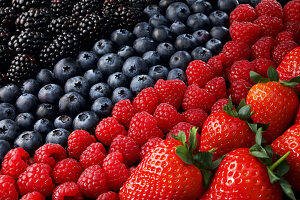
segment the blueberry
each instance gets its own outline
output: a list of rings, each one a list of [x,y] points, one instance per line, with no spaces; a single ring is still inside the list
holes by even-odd
[[[84,75],[84,78],[88,81],[89,85],[93,85],[99,82],[103,81],[103,76],[100,70],[95,69],[91,69],[91,70],[86,71]]]
[[[137,24],[136,25],[133,30],[133,33],[137,38],[142,37],[151,37],[152,32],[153,28],[148,24],[150,23],[145,22],[141,22]]]
[[[119,56],[123,59],[125,60],[130,57],[133,56],[134,56],[135,52],[136,51],[132,48],[134,47],[128,46],[122,46],[118,51],[117,53],[118,55]]]
[[[1,103],[0,106],[0,120],[5,119],[10,119],[14,120],[16,116],[16,111],[14,106],[8,103]]]
[[[155,41],[148,37],[141,37],[139,38],[138,38],[134,41],[133,46],[133,47],[138,54],[142,54],[148,51],[155,50],[156,46],[156,45]]]
[[[33,130],[33,126],[35,122],[35,120],[34,116],[30,113],[20,113],[16,118],[15,120],[21,131],[32,130]]]
[[[123,63],[122,58],[118,55],[114,53],[110,53],[102,56],[99,60],[97,64],[97,69],[101,71],[101,73],[105,76],[107,76],[113,73],[121,70]]]
[[[25,131],[18,136],[14,142],[14,147],[20,147],[22,148],[30,154],[33,155],[36,149],[37,150],[43,144],[43,140],[41,134],[35,131]]]
[[[109,98],[105,97],[101,97],[97,99],[96,99],[92,105],[91,110],[95,112],[100,118],[108,117],[111,113],[113,107],[112,102]]]
[[[108,77],[107,82],[111,89],[114,90],[115,88],[124,86],[125,87],[129,85],[129,78],[121,72],[116,72],[112,74]]]
[[[238,0],[239,4],[251,4],[250,0]]]
[[[102,39],[98,41],[94,44],[93,49],[93,51],[99,56],[101,56],[105,54],[110,53],[114,51],[114,45],[112,41],[106,39]]]
[[[54,119],[55,116],[57,111],[56,112],[56,108],[53,105],[45,103],[41,104],[40,104],[36,112],[36,115],[37,119],[46,118],[50,120]]]
[[[161,14],[156,14],[152,16],[151,16],[149,20],[149,24],[153,27],[157,27],[161,25],[163,25],[167,26],[171,23],[170,22],[166,17]]]
[[[212,38],[217,39],[223,42],[223,43],[227,41],[229,38],[229,31],[226,27],[222,26],[217,26],[213,27],[210,31],[210,34]]]
[[[72,92],[76,92],[85,97],[89,95],[88,94],[90,87],[88,81],[84,77],[80,76],[75,76],[77,77],[73,77],[69,79],[68,79],[64,86],[64,92],[67,93]]]
[[[187,28],[185,24],[180,21],[175,21],[175,23],[174,21],[170,27],[170,31],[173,35],[177,36],[183,34],[187,32]]]
[[[0,88],[0,102],[9,103],[14,104],[17,98],[21,95],[21,91],[19,87],[13,84],[9,84],[5,86]]]
[[[161,60],[161,58],[158,52],[159,51],[147,51],[149,52],[145,52],[143,55],[143,58],[144,60],[147,64],[149,66],[157,65]]]
[[[112,32],[110,37],[111,41],[117,44],[118,46],[129,45],[133,42],[134,38],[134,37],[133,33],[125,29],[118,29],[113,32]]]
[[[222,42],[220,40],[216,39],[211,39],[206,43],[205,47],[211,51],[214,55],[216,55],[221,52],[223,45],[222,47]]]
[[[121,100],[127,99],[131,99],[132,98],[132,94],[130,90],[128,88],[124,87],[119,87],[115,89],[112,93],[111,99],[113,103],[114,104],[115,104]]]
[[[181,34],[183,35],[179,35],[176,39],[174,45],[177,50],[181,50],[185,51],[192,50],[196,45],[197,47],[197,42],[195,38],[193,38],[195,37],[189,34]]]
[[[41,83],[42,86],[47,84],[54,83],[55,81],[54,73],[51,71],[47,69],[41,69],[37,75],[36,76],[36,80]]]
[[[212,6],[209,2],[202,0],[198,0],[196,1],[192,4],[191,8],[194,13],[200,13],[209,14],[212,10]]]
[[[159,42],[166,41],[171,41],[172,39],[172,37],[170,29],[168,27],[161,25],[162,26],[155,27],[152,33],[152,37],[155,41]]]
[[[83,72],[87,71],[88,70],[96,68],[97,63],[98,59],[99,59],[97,54],[93,51],[83,51],[79,53],[76,59],[76,61],[80,67]]]
[[[70,132],[62,128],[58,128],[56,129],[55,129],[48,133],[45,140],[45,143],[51,143],[58,144],[65,148],[67,147],[68,136],[70,135]]]
[[[188,6],[185,3],[181,2],[176,2],[169,5],[166,11],[166,16],[171,22],[180,21],[186,21],[188,17],[190,14],[190,10]]]
[[[100,97],[106,97],[110,95],[111,94],[111,90],[110,86],[106,83],[100,82],[102,83],[98,83],[94,85],[90,88],[89,94],[89,98],[92,100],[94,100]]]
[[[229,13],[235,9],[239,4],[238,0],[218,0],[218,3],[217,4],[219,9],[221,10]]]
[[[73,129],[76,130],[80,129],[85,130],[90,132],[94,132],[94,131],[96,127],[99,122],[99,119],[96,113],[92,111],[84,111],[86,112],[79,113],[75,118],[73,121]]]
[[[191,6],[198,0],[188,0],[186,1],[189,6]]]
[[[187,25],[193,32],[198,30],[201,29],[208,29],[210,26],[210,21],[208,17],[204,14],[200,13],[196,13],[191,15],[190,15],[187,20]]]
[[[54,120],[54,127],[57,128],[62,128],[67,130],[71,130],[72,128],[72,118],[66,115],[62,115],[58,117]]]
[[[20,96],[19,97],[16,101],[16,109],[17,109],[19,113],[26,112],[35,112],[35,111],[37,107],[39,102],[37,97],[31,94],[30,94],[25,93]]]
[[[188,65],[192,60],[191,56],[188,52],[184,51],[179,51],[175,53],[171,56],[169,63],[169,65],[171,69],[175,68],[179,68],[183,70],[187,70],[186,69]]]
[[[170,71],[169,72],[167,79],[168,80],[172,80],[174,79],[181,80],[186,83],[187,83],[187,81],[185,73],[182,69],[178,68],[175,68]]]
[[[54,104],[59,100],[64,93],[62,88],[59,85],[55,84],[48,84],[41,88],[38,94],[38,96],[39,100],[43,103],[47,103]]]
[[[204,30],[198,30],[194,32],[193,35],[197,41],[199,45],[203,45],[204,44],[209,40],[210,36],[208,31]]]
[[[159,7],[164,8],[166,8],[171,4],[177,0],[160,0],[159,3]]]
[[[228,21],[229,18],[227,13],[219,10],[215,11],[211,13],[210,12],[209,18],[213,26],[223,26],[227,25]]]
[[[9,142],[8,142],[4,140],[0,140],[0,165],[4,157],[9,151],[11,148]]]
[[[253,7],[254,7],[259,4],[262,0],[250,0],[250,2],[252,6]]]
[[[40,133],[43,137],[44,139],[48,133],[49,132],[54,129],[54,125],[53,124],[50,120],[43,118],[35,122],[33,130]]]
[[[10,119],[5,119],[0,121],[0,140],[5,140],[9,142],[10,142],[14,141],[17,136],[19,135],[20,131],[18,124],[14,121]]]
[[[80,68],[76,61],[74,59],[70,58],[63,58],[65,59],[61,59],[54,67],[54,69],[53,71],[55,76],[58,80],[59,82],[63,83],[70,78],[79,74],[80,70]]]
[[[146,73],[148,70],[147,64],[142,58],[135,56],[131,57],[129,57],[124,63],[122,69],[123,74],[131,78],[139,74]]]
[[[136,75],[138,76],[133,77],[130,84],[130,88],[133,94],[136,95],[144,89],[148,87],[152,87],[154,85],[154,81],[150,76],[146,75]]]
[[[144,13],[149,17],[153,16],[151,15],[160,14],[162,12],[159,6],[155,5],[149,5],[144,9]]]
[[[38,81],[34,79],[29,79],[25,81],[21,87],[22,93],[27,93],[35,95],[37,95],[39,90],[40,90],[41,86],[41,83]]]
[[[61,98],[59,101],[59,109],[60,113],[65,114],[71,116],[73,116],[82,111],[86,108],[86,102],[84,98],[79,94],[75,92],[70,92],[61,97]]]
[[[191,54],[194,60],[201,60],[205,62],[207,62],[212,56],[212,52],[209,50],[203,47],[199,46],[200,47],[197,47],[193,50]]]
[[[152,66],[149,70],[148,75],[155,81],[159,80],[160,79],[166,79],[169,71],[168,70],[167,68],[161,65],[154,65],[156,66]]]
[[[169,43],[163,42],[165,43],[160,43],[157,47],[157,51],[159,54],[163,61],[168,61],[168,63],[170,58],[176,51],[176,49],[174,47],[171,43]]]

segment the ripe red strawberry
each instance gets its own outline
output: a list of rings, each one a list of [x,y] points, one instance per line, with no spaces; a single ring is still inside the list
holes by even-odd
[[[45,200],[45,198],[41,193],[37,192],[31,192],[33,193],[29,193],[23,196],[20,200]]]
[[[277,66],[272,60],[265,58],[257,58],[259,59],[254,59],[251,63],[252,66],[254,70],[253,71],[257,72],[259,74],[264,77],[267,77],[268,76],[267,73],[269,67],[273,67],[276,68]]]
[[[181,105],[185,91],[187,87],[186,85],[183,81],[179,80],[165,80],[159,79],[154,86],[159,102],[160,103],[167,103],[174,106],[177,110],[178,109],[182,106]]]
[[[67,199],[78,200],[84,200],[82,193],[79,188],[75,182],[66,182],[56,187],[53,192],[52,197],[53,200],[63,200]]]
[[[285,5],[283,9],[284,17],[284,21],[287,22],[295,22],[299,23],[300,19],[299,11],[300,9],[300,2],[296,0],[292,1],[290,1]]]
[[[102,194],[98,196],[97,200],[119,200],[118,194],[114,192],[110,191],[103,193]]]
[[[113,109],[112,111],[112,115],[119,123],[123,125],[127,128],[129,127],[129,125],[131,118],[135,115],[137,111],[131,103],[129,99],[125,99],[127,100],[121,100],[115,104]]]
[[[77,182],[77,181],[83,170],[79,162],[71,158],[67,158],[61,161],[56,164],[53,170],[53,179],[56,184],[59,184],[67,182]]]
[[[3,200],[18,200],[18,192],[15,187],[15,179],[13,177],[6,175],[0,175],[0,199]]]
[[[109,146],[114,138],[118,135],[120,134],[123,135],[127,135],[127,131],[125,129],[123,125],[119,124],[117,120],[113,117],[107,117],[109,118],[102,119],[97,126],[95,132],[97,139],[105,145]]]
[[[150,114],[153,114],[159,102],[155,89],[153,87],[149,87],[149,88],[144,89],[135,97],[133,101],[133,105],[138,112],[146,111],[147,112]]]
[[[53,144],[49,143],[51,144],[46,144],[37,149],[34,156],[34,162],[37,163],[42,163],[50,165],[50,167],[54,167],[56,163],[66,158],[67,158],[67,154],[64,148],[58,144]]]
[[[270,36],[274,38],[282,29],[283,27],[283,23],[281,18],[264,15],[260,16],[253,22],[256,24],[260,27],[262,37],[263,36]]]
[[[251,89],[252,84],[244,80],[238,80],[232,83],[231,84],[229,89],[229,93],[232,99],[232,102],[236,104],[238,104],[242,101],[241,100],[246,98],[249,90],[250,87]]]
[[[182,114],[183,117],[185,122],[187,122],[196,127],[200,129],[201,129],[204,122],[208,116],[206,112],[202,109],[199,108],[195,109],[191,109],[184,112]]]
[[[103,161],[107,154],[106,150],[102,144],[100,143],[93,143],[87,147],[83,152],[80,157],[80,165],[85,169],[93,165],[102,165]]]
[[[289,52],[298,46],[294,41],[285,41],[287,42],[282,42],[275,46],[272,56],[272,60],[278,65],[281,63],[285,56]]]
[[[152,138],[147,141],[141,148],[140,155],[140,160],[144,160],[143,159],[146,155],[149,152],[158,144],[162,141],[163,141],[163,139],[158,137],[154,137],[156,138]]]
[[[254,69],[253,67],[248,60],[242,60],[234,62],[230,69],[230,71],[228,77],[229,81],[232,83],[238,80],[244,80],[250,83],[252,82],[250,78],[250,71],[254,71]]]
[[[229,30],[231,37],[233,41],[238,41],[243,42],[249,45],[251,45],[255,42],[257,41],[257,40],[260,36],[260,27],[257,25],[253,23],[249,22],[233,22],[230,27]]]
[[[206,83],[205,88],[205,89],[216,97],[216,99],[226,98],[227,97],[226,86],[225,79],[222,77],[216,77]]]
[[[230,14],[230,18],[229,16],[230,23],[233,23],[234,21],[241,22],[253,22],[257,17],[256,12],[254,8],[248,4],[239,4]]]
[[[135,115],[131,120],[128,132],[128,136],[134,139],[136,143],[140,146],[141,146],[147,142],[150,138],[157,137],[163,138],[164,135],[160,128],[158,127],[156,119],[153,116],[146,112],[140,112]]]
[[[196,84],[200,87],[204,87],[206,83],[214,77],[214,73],[209,67],[206,63],[200,60],[195,60],[191,62],[190,63],[187,68],[186,71],[187,80],[189,85]]]
[[[277,44],[278,43],[288,41],[294,41],[294,34],[292,32],[288,31],[283,31],[279,33],[278,33],[276,37]]]
[[[206,113],[210,112],[211,107],[214,103],[216,100],[216,99],[213,94],[210,93],[204,89],[200,88],[199,87],[197,84],[189,85],[185,93],[182,105],[184,110],[186,111],[190,109],[200,108],[204,110]]]
[[[258,16],[266,15],[269,16],[275,17],[282,18],[283,14],[283,10],[280,3],[275,0],[262,0],[255,8],[255,10]]]
[[[209,68],[210,68],[213,73],[214,71],[215,76],[220,76],[222,72],[223,68],[223,67],[221,59],[219,55],[215,55],[217,56],[214,56],[208,60],[207,64]]]
[[[213,105],[211,109],[211,113],[218,112],[218,111],[222,111],[224,106],[228,103],[228,99],[226,98],[222,98],[224,99],[220,99],[216,101]]]
[[[262,58],[271,59],[273,48],[274,50],[275,44],[275,40],[271,37],[262,37],[252,45],[251,50],[251,54],[252,59]]]
[[[300,124],[300,107],[299,107],[295,120],[294,124]]]

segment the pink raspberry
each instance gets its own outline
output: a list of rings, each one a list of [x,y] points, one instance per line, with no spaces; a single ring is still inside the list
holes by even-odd
[[[85,151],[81,154],[80,158],[80,162],[81,166],[85,169],[93,165],[102,165],[103,161],[107,154],[106,150],[102,144],[100,143],[92,143],[91,145],[87,147]]]

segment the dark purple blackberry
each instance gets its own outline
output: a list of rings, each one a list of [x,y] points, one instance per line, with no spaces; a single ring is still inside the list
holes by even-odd
[[[12,5],[12,1],[10,0],[0,0],[0,7],[11,7]]]
[[[103,3],[103,0],[82,0],[78,2],[73,6],[72,13],[72,15],[78,17],[83,16],[87,16],[85,15],[90,14],[96,11],[100,10]]]
[[[34,76],[38,69],[37,65],[36,64],[35,59],[30,56],[26,54],[17,54],[12,61],[9,69],[7,73],[7,77],[9,82],[18,85],[20,85],[26,80],[32,76]]]
[[[56,35],[60,34],[64,32],[76,32],[79,24],[78,20],[75,17],[71,16],[62,16],[64,17],[53,18],[48,27],[48,32],[51,34]]]
[[[52,13],[52,14],[54,17],[65,16],[71,14],[72,10],[73,4],[74,1],[70,0],[51,0],[51,4],[50,6]]]
[[[99,15],[98,13],[91,13],[93,14],[89,14],[82,18],[79,24],[78,32],[80,37],[83,41],[88,43],[87,45],[94,42],[99,39],[99,37],[102,33],[101,28],[102,30],[102,19]]]
[[[9,51],[8,46],[4,44],[3,44],[1,45],[0,46],[0,72],[5,73],[6,73],[12,60],[13,54],[13,53]]]
[[[14,23],[16,19],[16,14],[15,10],[11,7],[0,7],[0,24],[4,25],[8,27],[14,26]]]
[[[10,39],[11,35],[11,33],[9,29],[3,26],[0,26],[0,44],[7,44]]]
[[[27,11],[31,8],[46,7],[50,5],[50,4],[49,0],[12,0],[12,5],[16,10],[21,11]]]

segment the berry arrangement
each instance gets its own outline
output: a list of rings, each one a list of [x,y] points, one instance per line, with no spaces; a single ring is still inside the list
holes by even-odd
[[[40,69],[35,79],[26,80],[20,88],[12,83],[0,89],[0,156],[1,162],[0,185],[0,197],[4,199],[111,199],[254,199],[296,199],[300,197],[299,140],[300,44],[300,1],[294,0],[283,6],[275,0],[252,1],[219,0],[213,4],[202,0],[182,2],[161,0],[157,5],[150,5],[143,10],[148,17],[148,22],[132,23],[133,29],[117,29],[110,34],[110,39],[102,39],[93,44],[93,51],[81,51],[75,60],[71,57],[59,59],[52,70]],[[76,15],[89,9],[87,4],[75,5],[79,7],[73,10]],[[15,63],[32,61],[32,56],[21,56]],[[94,17],[89,14],[84,20],[88,21]],[[29,71],[35,64],[26,64]],[[56,44],[61,43],[64,39],[58,39]],[[60,12],[58,7],[51,12]]]

